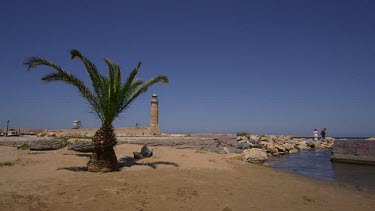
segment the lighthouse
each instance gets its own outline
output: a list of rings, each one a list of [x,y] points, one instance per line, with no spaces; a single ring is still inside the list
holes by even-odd
[[[150,115],[151,113],[150,120],[150,128],[149,126],[150,134],[153,135],[160,135],[160,127],[158,121],[158,96],[155,94],[153,94],[151,100],[151,108]]]

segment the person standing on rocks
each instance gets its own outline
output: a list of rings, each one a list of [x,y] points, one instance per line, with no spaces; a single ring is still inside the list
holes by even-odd
[[[319,136],[318,131],[317,129],[314,129],[313,133],[314,141],[317,141],[318,139],[318,134]]]
[[[324,141],[325,141],[326,137],[326,128],[324,128],[321,132],[321,138],[322,136],[321,140]]]

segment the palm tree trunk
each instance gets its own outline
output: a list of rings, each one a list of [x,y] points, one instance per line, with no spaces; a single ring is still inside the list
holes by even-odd
[[[94,151],[90,160],[87,165],[88,171],[93,172],[107,172],[114,171],[118,170],[118,162],[113,146],[117,143],[115,134],[113,128],[111,124],[107,125],[103,124],[101,128],[96,132],[93,138]]]

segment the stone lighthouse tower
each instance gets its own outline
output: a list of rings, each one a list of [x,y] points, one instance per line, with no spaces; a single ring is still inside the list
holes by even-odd
[[[151,104],[151,110],[150,125],[149,130],[151,135],[160,135],[160,127],[158,123],[158,98],[156,94],[154,94],[152,95]]]

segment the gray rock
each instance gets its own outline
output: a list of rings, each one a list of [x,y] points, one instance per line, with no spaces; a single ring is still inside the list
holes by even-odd
[[[238,147],[236,148],[242,149],[246,149],[250,148],[250,144],[247,140],[243,140],[238,142]]]
[[[142,159],[143,157],[141,153],[137,152],[133,152],[134,158],[135,159]]]
[[[268,163],[268,158],[267,153],[263,151],[260,149],[246,149],[248,150],[244,150],[242,153],[244,161],[246,161],[252,163],[267,165]]]
[[[243,154],[241,153],[245,150],[241,149],[235,149],[235,153],[239,154]]]
[[[258,144],[259,143],[259,139],[249,139],[249,142],[253,144]]]
[[[257,144],[253,144],[253,148],[261,148],[259,149],[263,148],[263,145],[262,145],[258,143]]]
[[[315,148],[315,144],[313,140],[310,139],[306,141],[306,145],[311,148]]]
[[[64,141],[60,140],[52,140],[46,139],[48,140],[38,140],[30,142],[29,143],[29,149],[32,150],[36,151],[51,150],[55,150],[60,149],[66,146],[66,144]]]
[[[68,146],[68,150],[78,151],[79,152],[92,152],[94,151],[94,147],[92,143],[93,142],[80,142],[78,143],[73,144],[69,145]]]
[[[151,157],[153,153],[152,150],[147,147],[147,145],[144,145],[141,149],[141,153],[143,157]]]

